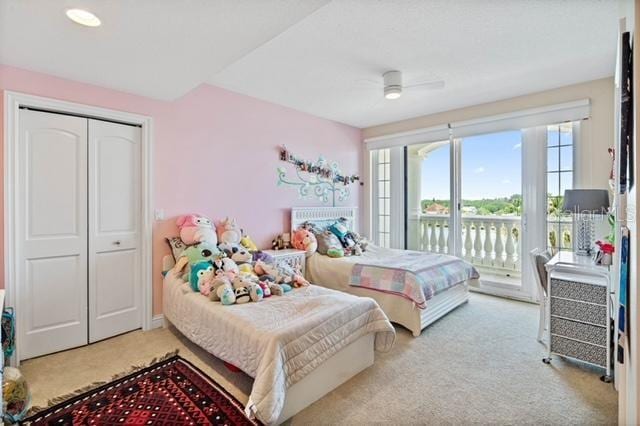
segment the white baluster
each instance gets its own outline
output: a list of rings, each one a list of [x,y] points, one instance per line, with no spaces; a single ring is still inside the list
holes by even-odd
[[[506,252],[505,267],[510,269],[515,266],[514,258],[515,248],[513,236],[513,229],[512,224],[506,224],[507,233],[505,250]]]
[[[439,224],[438,246],[438,252],[440,253],[444,253],[445,251],[445,241],[444,232],[445,232],[444,228],[445,222],[441,221]]]
[[[465,237],[464,246],[465,250],[464,257],[469,260],[471,260],[472,254],[472,246],[473,248],[471,237],[471,222],[467,222],[467,223],[464,227],[465,231]]]
[[[481,223],[475,222],[474,245],[474,260],[478,263],[482,263],[482,252],[481,229]]]
[[[504,249],[503,239],[502,235],[503,229],[502,223],[497,222],[495,227],[496,229],[496,236],[494,248],[495,255],[494,266],[501,268],[504,266],[504,257],[503,259]]]
[[[425,219],[422,223],[421,247],[422,252],[423,251],[429,251],[428,242],[428,229],[429,231],[428,225],[428,221],[426,220]]]
[[[430,230],[429,251],[433,253],[436,249],[437,240],[435,227],[436,229],[436,222],[434,221],[430,223]]]
[[[492,261],[493,245],[491,239],[491,229],[493,224],[490,222],[485,222],[484,225],[485,232],[484,249],[484,254],[483,265],[492,265]]]

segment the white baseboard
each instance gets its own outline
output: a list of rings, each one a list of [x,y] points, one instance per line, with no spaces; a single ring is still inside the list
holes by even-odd
[[[163,314],[160,314],[153,316],[152,320],[151,329],[154,329],[163,327],[164,316]]]

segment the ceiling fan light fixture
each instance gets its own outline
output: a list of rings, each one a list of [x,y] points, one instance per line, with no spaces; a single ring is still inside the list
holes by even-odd
[[[101,20],[94,14],[88,11],[81,9],[67,9],[66,12],[66,16],[71,20],[81,25],[91,27],[97,27],[101,25]]]
[[[391,100],[400,98],[402,94],[402,87],[400,86],[388,86],[384,88],[384,97]]]

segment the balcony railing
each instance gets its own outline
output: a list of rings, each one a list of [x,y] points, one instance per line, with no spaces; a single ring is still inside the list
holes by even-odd
[[[476,266],[510,276],[519,276],[521,269],[521,255],[520,251],[521,229],[521,218],[517,216],[462,216],[462,256]],[[448,253],[450,245],[449,220],[449,215],[420,215],[419,228],[419,250],[439,253]]]

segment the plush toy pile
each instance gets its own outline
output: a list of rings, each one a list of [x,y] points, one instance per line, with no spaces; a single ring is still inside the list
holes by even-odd
[[[306,251],[307,256],[316,252],[332,257],[341,257],[355,255],[361,255],[366,250],[368,243],[366,239],[362,237],[356,232],[348,229],[346,218],[341,218],[324,230],[318,228],[310,223],[303,224],[299,229],[294,232],[292,242],[294,248]]]
[[[299,272],[288,265],[276,265],[275,259],[267,254],[258,250],[256,245],[248,235],[243,234],[242,230],[233,219],[228,218],[215,223],[200,215],[188,215],[178,218],[177,223],[180,230],[180,238],[167,239],[176,260],[174,270],[177,274],[184,272],[183,279],[188,282],[194,292],[199,292],[210,299],[223,305],[242,304],[249,302],[258,302],[273,295],[281,296],[295,288],[309,285],[308,281]]]

